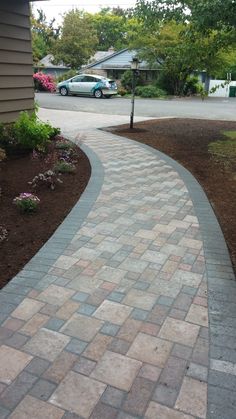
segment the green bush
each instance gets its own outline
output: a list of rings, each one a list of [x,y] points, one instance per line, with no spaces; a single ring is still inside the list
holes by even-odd
[[[4,149],[7,144],[11,143],[13,144],[14,142],[12,130],[12,124],[6,124],[0,123],[0,144]]]
[[[62,150],[68,150],[76,148],[76,145],[70,142],[64,141],[58,141],[55,146],[57,149]]]
[[[131,92],[132,88],[133,72],[132,70],[128,70],[124,72],[121,78],[121,86],[129,92]],[[138,72],[136,76],[136,85],[143,85],[144,81],[141,72]]]
[[[58,83],[65,80],[69,79],[77,75],[78,73],[78,71],[74,70],[70,69],[72,70],[70,70],[67,72],[57,77],[57,83]]]
[[[13,200],[13,202],[17,207],[20,210],[25,213],[31,213],[37,210],[40,200],[36,195],[29,193],[21,193],[20,195]]]
[[[198,93],[198,90],[199,80],[197,76],[188,76],[186,81],[184,85],[183,92],[184,95],[187,96],[192,95]]]
[[[74,165],[75,164],[69,163],[71,162],[62,161],[58,161],[55,165],[53,169],[54,172],[59,173],[75,173],[76,169]]]
[[[166,96],[166,91],[157,87],[153,85],[148,85],[146,86],[137,86],[136,89],[136,94],[141,97],[146,98],[162,97]]]
[[[17,120],[12,127],[12,132],[15,139],[18,144],[26,148],[32,149],[36,149],[40,151],[46,151],[46,150],[51,138],[57,134],[60,130],[53,128],[50,124],[39,121],[35,113],[30,114],[27,111],[21,112]]]
[[[0,162],[4,160],[6,157],[6,153],[4,149],[2,148],[0,148]]]

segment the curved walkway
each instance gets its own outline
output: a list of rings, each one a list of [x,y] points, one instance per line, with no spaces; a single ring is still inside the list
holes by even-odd
[[[235,304],[236,286],[230,261],[222,234],[203,192],[190,174],[170,159],[146,146],[97,130],[85,130],[83,134],[83,147],[92,163],[92,177],[82,198],[50,240],[14,279],[0,293],[1,308],[0,387],[0,417],[44,419],[115,418],[121,419],[142,418],[152,419],[235,418],[236,367],[235,362]],[[80,141],[74,119],[72,128],[65,132]],[[208,300],[210,319],[210,358],[208,353],[209,341]]]

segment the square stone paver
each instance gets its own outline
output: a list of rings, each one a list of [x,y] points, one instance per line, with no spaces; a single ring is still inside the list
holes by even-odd
[[[74,278],[71,282],[70,280],[69,287],[72,288],[74,290],[86,293],[91,293],[102,284],[102,282],[97,276],[92,277],[84,275],[80,275],[76,278]]]
[[[166,254],[155,251],[149,250],[148,250],[142,255],[141,259],[146,261],[151,262],[162,265],[165,263],[168,257]]]
[[[106,385],[80,374],[70,371],[53,394],[49,401],[53,404],[82,416],[83,418],[87,418],[91,415],[92,411],[102,395],[106,388]]]
[[[114,302],[107,300],[106,299],[94,313],[93,316],[99,319],[113,323],[118,325],[122,325],[128,317],[132,310],[133,309],[122,304]]]
[[[79,303],[78,303],[75,301],[71,300],[67,300],[63,306],[56,312],[56,317],[64,320],[68,320],[74,313],[79,307]]]
[[[57,306],[61,306],[76,292],[74,291],[63,287],[57,286],[52,284],[45,290],[38,295],[37,299],[41,300],[49,304],[55,305]]]
[[[142,363],[138,361],[119,354],[107,351],[98,363],[94,371],[92,372],[91,377],[99,380],[117,388],[121,390],[129,391],[135,378],[139,371],[142,365]]]
[[[83,340],[88,342],[91,341],[100,329],[104,323],[101,321],[95,318],[93,318],[75,313],[61,329],[61,333],[62,332],[70,336],[72,336]]]
[[[193,239],[186,238],[182,238],[179,243],[179,245],[185,247],[200,250],[202,247],[202,241]]]
[[[74,364],[78,359],[78,356],[72,353],[66,351],[62,351],[53,363],[43,374],[43,378],[52,382],[59,384],[62,380],[72,368]]]
[[[192,323],[202,326],[208,327],[208,312],[207,308],[200,305],[192,304],[187,315],[186,320]]]
[[[193,419],[193,417],[169,408],[154,402],[150,402],[150,403],[147,410],[145,415],[145,419]]]
[[[175,406],[176,408],[181,410],[194,416],[204,419],[206,418],[207,402],[207,384],[203,382],[187,377],[185,377],[178,397]]]
[[[29,363],[33,357],[28,354],[4,345],[0,346],[0,382],[10,385],[18,375]]]
[[[65,412],[57,407],[53,406],[48,403],[35,398],[29,395],[27,395],[21,402],[10,416],[11,419],[48,419],[61,419]]]
[[[84,356],[95,361],[98,361],[102,356],[111,342],[112,341],[112,337],[98,333],[93,340],[88,346],[84,352],[83,355]]]
[[[123,301],[124,303],[133,307],[134,307],[146,310],[151,310],[155,303],[157,298],[157,296],[153,294],[148,293],[144,291],[142,291],[135,289],[131,289]]]
[[[158,337],[165,339],[188,346],[194,346],[199,332],[200,327],[196,325],[188,323],[184,321],[171,318],[167,317],[162,327],[161,327]]]
[[[72,267],[77,261],[77,259],[70,256],[61,255],[54,264],[54,267],[59,268],[66,269],[66,270]]]
[[[140,274],[147,268],[148,264],[148,262],[146,261],[136,259],[128,257],[120,266],[121,268],[122,269]]]
[[[40,328],[49,320],[49,316],[39,313],[37,313],[21,328],[20,332],[24,334],[29,336],[33,336],[37,331]]]
[[[173,275],[172,279],[174,283],[187,286],[194,287],[199,287],[200,284],[202,280],[203,276],[199,274],[191,272],[183,271],[185,270],[178,269]]]
[[[127,356],[131,357],[150,364],[163,368],[167,360],[173,345],[169,342],[163,340],[156,337],[141,333],[139,333],[135,339],[128,352],[127,351]]]
[[[126,273],[126,271],[107,266],[103,266],[97,274],[97,278],[114,283],[119,284],[120,282],[124,277]]]
[[[41,309],[45,304],[45,303],[28,298],[25,298],[13,312],[10,316],[15,317],[22,320],[27,321],[35,314],[39,311],[41,310]]]
[[[46,329],[41,329],[28,341],[24,347],[24,349],[28,351],[34,355],[41,357],[50,361],[54,361],[67,344],[69,343],[70,339],[69,337],[57,332]]]

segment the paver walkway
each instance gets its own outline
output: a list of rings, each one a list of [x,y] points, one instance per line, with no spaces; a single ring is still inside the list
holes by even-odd
[[[207,296],[206,267],[213,273],[216,296],[221,278],[226,287],[228,300],[236,290],[231,266],[223,244],[219,243],[219,257],[213,258],[209,242],[206,248],[192,200],[184,182],[171,164],[150,150],[134,142],[99,131],[90,130],[84,138],[93,167],[92,179],[81,201],[51,239],[22,271],[0,292],[1,306],[0,387],[0,418],[29,419],[74,419],[79,418],[102,419],[120,419],[143,418],[150,419],[235,418],[236,365],[234,359],[212,351],[211,375],[208,374],[209,360],[209,346]],[[215,323],[218,348],[222,349],[228,337],[222,343]],[[231,324],[231,345],[234,352],[234,328]],[[219,315],[218,307],[213,306],[213,314]],[[219,382],[226,383],[220,390]],[[207,391],[209,386],[207,411]]]

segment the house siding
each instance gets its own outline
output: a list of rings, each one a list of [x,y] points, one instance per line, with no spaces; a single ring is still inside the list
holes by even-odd
[[[0,122],[10,122],[15,120],[20,111],[25,110],[32,110],[34,107],[34,94],[32,74],[33,74],[33,64],[31,42],[29,10],[29,2],[26,0],[0,0]]]

